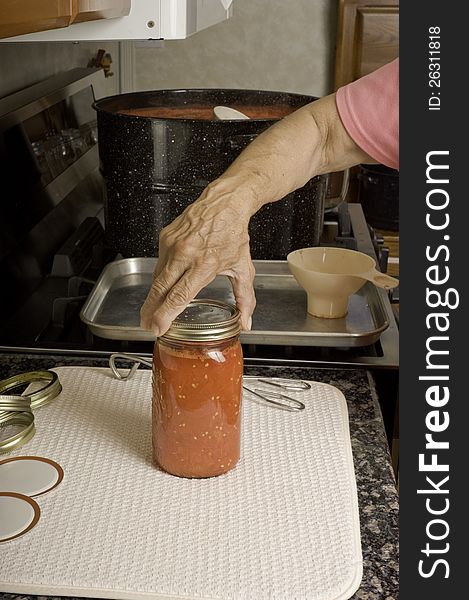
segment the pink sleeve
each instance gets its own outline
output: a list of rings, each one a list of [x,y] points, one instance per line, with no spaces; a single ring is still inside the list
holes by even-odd
[[[336,94],[336,103],[340,117],[349,134],[356,144],[374,159],[387,166],[395,169],[399,169],[399,58],[383,67],[339,89]]]

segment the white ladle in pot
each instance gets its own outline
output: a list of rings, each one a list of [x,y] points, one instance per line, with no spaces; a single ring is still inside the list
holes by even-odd
[[[243,113],[235,109],[225,106],[216,106],[213,110],[215,115],[217,119],[222,120],[247,120],[250,118]]]
[[[379,287],[390,290],[399,284],[399,280],[378,271],[374,259],[363,253],[343,248],[331,247],[313,247],[296,250],[287,256],[289,268],[299,284],[306,291],[308,303],[307,309],[309,314],[320,317],[329,318],[340,318],[346,316],[349,297],[356,292],[368,281]]]

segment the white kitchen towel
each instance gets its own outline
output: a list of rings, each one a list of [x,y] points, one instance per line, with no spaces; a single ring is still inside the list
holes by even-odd
[[[139,370],[130,381],[116,381],[106,368],[61,367],[56,369],[64,388],[59,398],[36,412],[37,434],[30,443],[10,455],[36,455],[56,460],[64,469],[64,479],[56,489],[38,499],[41,509],[41,520],[33,530],[21,538],[0,545],[0,591],[24,594],[81,596],[118,599],[291,600],[334,600],[350,598],[359,586],[362,575],[362,564],[357,496],[345,398],[338,389],[316,382],[308,392],[288,392],[307,404],[303,412],[288,412],[244,399],[242,457],[237,467],[226,475],[206,480],[179,479],[158,470],[151,463],[151,372]]]

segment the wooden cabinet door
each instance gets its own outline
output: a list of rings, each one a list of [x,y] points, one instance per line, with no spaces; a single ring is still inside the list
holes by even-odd
[[[129,14],[131,5],[131,0],[73,0],[74,10],[74,15],[72,19],[72,23],[87,21],[125,16]]]
[[[0,38],[11,37],[24,34],[66,27],[73,23],[125,16],[129,14],[132,0],[16,0],[4,1],[0,0]]]
[[[3,0],[0,4],[0,38],[9,37],[29,33],[63,27],[67,27],[70,24],[72,16],[72,0],[11,0],[7,2]]]
[[[399,53],[399,0],[340,0],[337,44],[336,55],[335,89],[373,71],[397,57]]]

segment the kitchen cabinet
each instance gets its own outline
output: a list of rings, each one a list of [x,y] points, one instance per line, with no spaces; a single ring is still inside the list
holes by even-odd
[[[3,2],[0,11],[0,38],[4,38],[54,29],[67,27],[73,23],[118,17],[128,15],[130,11],[131,0],[42,0],[38,2],[34,0],[12,0],[8,2]]]
[[[74,23],[102,19],[106,19],[129,15],[131,0],[76,0],[71,3],[76,5],[76,10],[71,22]]]
[[[339,7],[335,73],[335,89],[373,71],[397,57],[399,53],[399,0],[340,0]]]
[[[70,0],[44,0],[40,2],[33,0],[13,0],[9,3],[3,2],[0,11],[0,37],[5,37],[19,35],[25,33],[47,30],[55,28],[65,27],[69,25],[72,15],[72,4]]]

